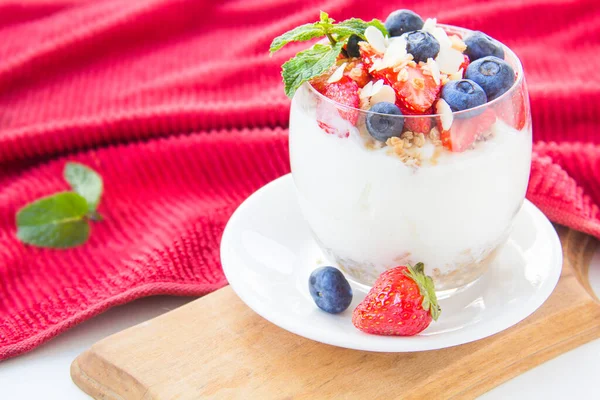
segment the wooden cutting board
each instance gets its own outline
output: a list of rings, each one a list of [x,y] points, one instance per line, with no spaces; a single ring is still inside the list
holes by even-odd
[[[182,400],[206,398],[225,399],[423,399],[474,398],[507,380],[549,359],[600,336],[600,303],[592,293],[587,277],[589,263],[597,244],[596,240],[577,232],[559,228],[565,259],[562,276],[555,291],[543,306],[531,316],[510,329],[480,341],[442,350],[413,353],[374,353],[343,349],[314,342],[283,330],[261,318],[250,309],[227,287],[161,316],[111,336],[95,344],[74,361],[71,368],[72,379],[85,392],[97,399],[123,400],[134,399],[175,399]]]

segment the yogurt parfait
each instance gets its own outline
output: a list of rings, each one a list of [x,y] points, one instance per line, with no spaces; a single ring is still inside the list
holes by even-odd
[[[276,51],[291,41],[320,40],[285,63],[282,72],[286,92],[292,99],[290,119],[290,155],[292,172],[302,211],[317,241],[330,261],[356,282],[370,287],[384,271],[399,265],[424,264],[425,273],[433,278],[438,295],[451,294],[475,281],[484,274],[496,250],[508,238],[514,218],[523,204],[529,176],[532,144],[529,102],[521,63],[510,49],[483,33],[437,23],[436,19],[423,19],[412,11],[399,10],[390,14],[385,23],[375,20],[368,22],[355,18],[337,23],[324,12],[318,22],[301,26],[275,39],[270,50]]]

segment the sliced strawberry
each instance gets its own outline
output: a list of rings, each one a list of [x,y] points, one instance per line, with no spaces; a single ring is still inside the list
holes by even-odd
[[[527,93],[522,90],[515,90],[511,97],[505,99],[494,105],[498,117],[511,126],[520,131],[524,128],[528,120],[528,102]]]
[[[347,76],[343,76],[339,81],[326,84],[325,89],[323,94],[332,100],[343,105],[353,108],[360,108],[360,100],[358,92],[359,88],[358,84]],[[358,110],[346,110],[340,107],[338,111],[342,117],[354,125],[356,124],[358,117]]]
[[[431,75],[424,75],[420,66],[415,67],[406,67],[408,74],[408,79],[403,82],[397,81],[393,86],[396,91],[399,100],[407,109],[411,109],[417,112],[423,113],[430,109],[440,93],[441,88],[441,84],[437,85]]]
[[[424,113],[432,107],[440,92],[441,88],[441,84],[436,84],[434,78],[430,75],[423,74],[422,66],[406,66],[406,79],[400,81],[398,78],[398,73],[391,68],[387,68],[371,71],[374,80],[383,79],[385,83],[393,87],[396,93],[398,107],[404,110],[409,110],[413,113]],[[372,67],[375,62],[382,58],[382,54],[375,52],[368,44],[360,43],[361,56],[368,67]]]
[[[411,116],[404,119],[404,129],[410,131],[420,133],[428,134],[434,126],[434,122],[432,117]]]
[[[401,108],[402,113],[407,116],[404,121],[404,126],[405,130],[427,134],[433,127],[435,123],[434,119],[431,117],[420,116],[412,110]],[[433,114],[433,107],[425,111],[425,114]]]
[[[342,106],[323,101],[317,105],[317,123],[327,134],[334,134],[340,137],[349,137],[348,127],[343,121],[339,121],[339,118],[335,117],[336,112],[344,119],[354,125],[357,123],[359,112],[353,109],[346,109]],[[332,83],[326,83],[322,85],[322,94],[337,103],[353,108],[359,108],[360,102],[358,91],[358,84],[347,76],[343,76],[339,81]]]
[[[496,120],[496,116],[493,110],[488,107],[482,114],[469,118],[454,118],[453,122],[449,130],[443,130],[440,118],[438,121],[438,127],[441,133],[440,136],[442,143],[445,147],[454,152],[461,152],[467,150],[481,135],[489,130]]]

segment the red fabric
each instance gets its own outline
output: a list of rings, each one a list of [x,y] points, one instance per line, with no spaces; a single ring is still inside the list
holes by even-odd
[[[266,52],[271,39],[289,28],[315,19],[322,8],[338,20],[354,16],[384,18],[393,8],[406,7],[446,23],[482,30],[510,45],[524,62],[533,108],[535,147],[529,198],[554,221],[600,237],[600,185],[600,137],[595,133],[600,109],[600,89],[596,70],[600,60],[600,2],[593,0],[393,1],[332,0],[328,1],[256,0],[209,1],[201,0],[30,0],[22,2],[0,1],[0,359],[18,355],[114,305],[153,294],[202,295],[226,284],[219,262],[219,238],[229,216],[245,197],[267,182],[289,171],[286,131],[289,107],[280,82],[279,68],[300,46],[290,46],[270,59]],[[34,199],[67,188],[61,176],[65,160],[76,160],[94,167],[105,179],[105,192],[100,210],[107,220],[94,224],[91,240],[83,247],[67,251],[45,250],[24,246],[15,239],[15,210]]]

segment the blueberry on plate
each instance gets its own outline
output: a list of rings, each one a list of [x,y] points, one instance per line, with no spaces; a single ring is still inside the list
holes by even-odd
[[[312,272],[309,279],[309,290],[312,297],[318,307],[324,311],[334,314],[340,313],[347,309],[351,303],[353,296],[352,290],[350,285],[342,273],[337,269],[330,266],[321,267]]]
[[[467,46],[465,53],[469,58],[472,61],[489,56],[493,56],[504,59],[504,48],[499,42],[479,31],[475,31],[468,35],[464,40],[464,42]]]
[[[393,137],[399,137],[402,132],[404,124],[404,120],[402,112],[395,104],[387,102],[380,102],[372,106],[369,111],[370,111],[366,118],[366,126],[369,133],[373,138],[379,141],[384,142]]]
[[[510,89],[515,80],[515,75],[514,71],[510,65],[502,59],[493,56],[489,56],[477,60],[469,65],[466,71],[465,78],[473,81],[479,85],[485,91],[488,101],[494,100]]]
[[[405,9],[393,11],[388,17],[385,22],[385,26],[390,36],[391,37],[400,36],[405,33],[422,29],[424,22],[421,17],[412,11]]]
[[[445,100],[448,104],[453,112],[455,112],[470,109],[485,104],[487,101],[487,97],[484,90],[476,83],[471,80],[464,79],[458,80],[450,81],[443,86],[441,93],[441,98]],[[466,113],[465,117],[471,117],[479,114]]]
[[[360,52],[358,44],[360,41],[364,41],[360,37],[356,35],[353,35],[349,37],[346,48],[346,51],[349,57],[360,57]]]
[[[407,41],[406,51],[414,56],[414,62],[427,62],[428,57],[429,58],[435,59],[440,51],[440,43],[429,33],[424,31],[418,30],[417,31],[407,32],[401,36]]]

